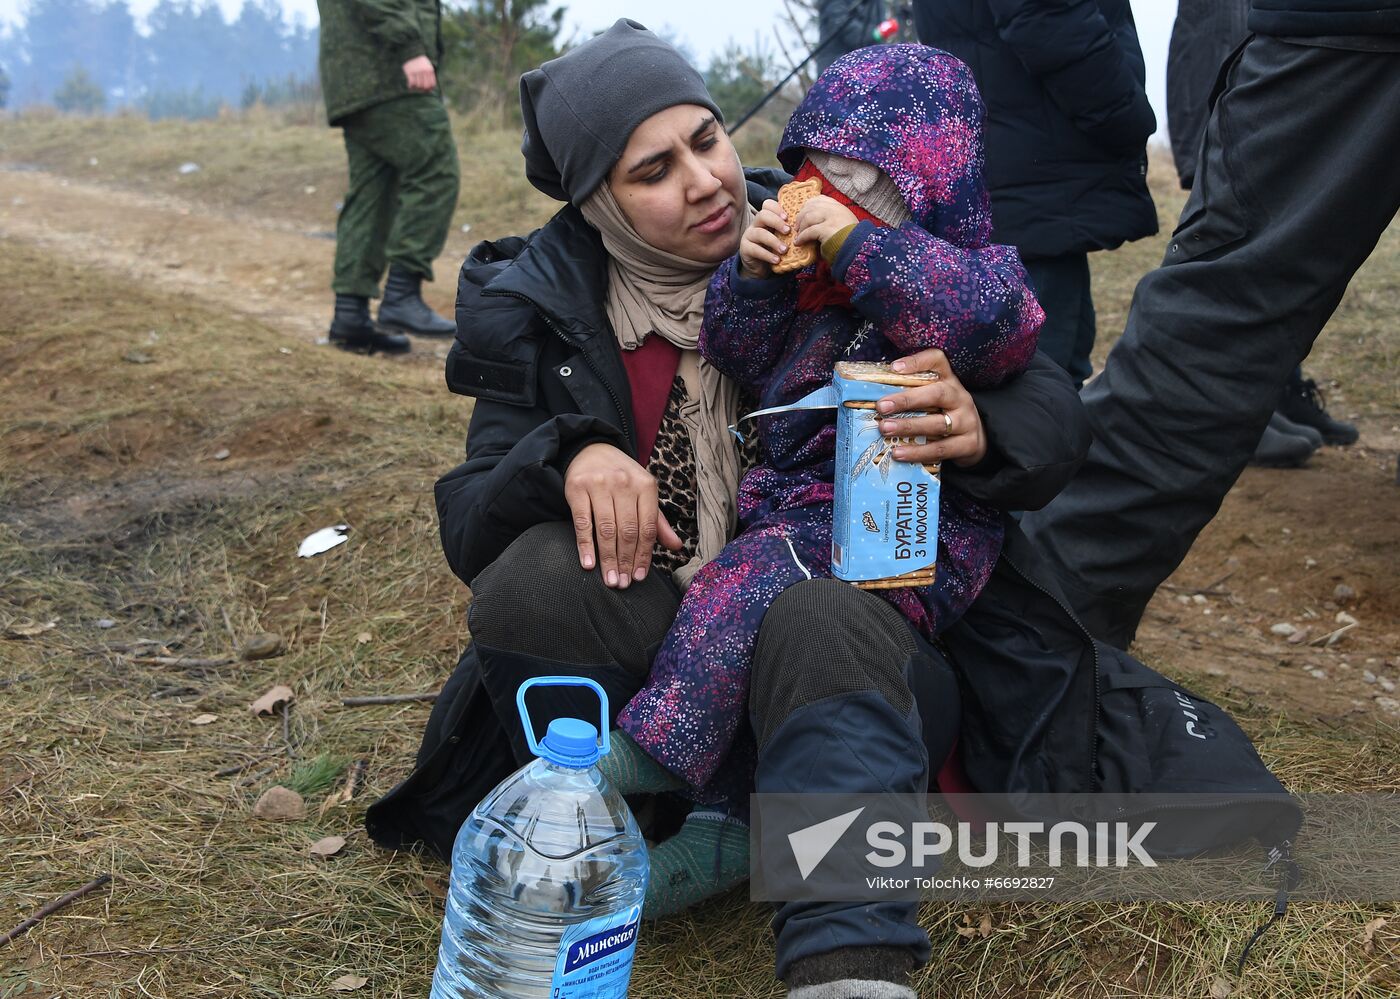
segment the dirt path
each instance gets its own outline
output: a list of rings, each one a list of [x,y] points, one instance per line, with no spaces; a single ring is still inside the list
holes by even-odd
[[[193,296],[208,304],[242,313],[313,341],[323,337],[330,312],[329,280],[335,243],[330,239],[285,222],[222,213],[168,196],[153,196],[75,181],[44,172],[0,169],[0,233],[20,238],[64,256],[173,293]],[[435,266],[437,281],[425,287],[425,299],[437,310],[450,316],[455,294],[455,277],[463,249],[452,244]],[[419,340],[410,359],[437,361],[447,353],[445,344]]]
[[[1139,635],[1138,652],[1171,672],[1185,670],[1208,675],[1267,706],[1330,723],[1357,715],[1393,724],[1400,715],[1400,487],[1394,481],[1400,430],[1391,418],[1364,421],[1361,446],[1320,451],[1307,469],[1288,471],[1248,470],[1178,572],[1154,600]],[[0,232],[155,287],[248,315],[313,342],[324,335],[333,242],[283,221],[234,216],[168,197],[114,190],[35,171],[0,170]],[[427,289],[429,304],[450,315],[455,273],[465,247],[453,243],[437,264],[438,282]],[[419,341],[405,363],[439,364],[446,345]],[[1351,618],[1357,622],[1326,643]]]

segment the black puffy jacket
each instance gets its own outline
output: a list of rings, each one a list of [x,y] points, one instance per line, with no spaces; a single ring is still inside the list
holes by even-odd
[[[970,66],[985,102],[986,175],[992,198],[995,242],[1015,244],[1026,258],[1045,257],[1110,248],[1157,232],[1157,214],[1146,184],[1146,143],[1157,125],[1144,88],[1145,70],[1129,0],[919,0],[913,8],[920,41],[950,52]]]
[[[599,236],[574,207],[566,207],[533,235],[477,244],[460,271],[456,313],[458,332],[445,368],[449,388],[477,399],[468,430],[466,461],[442,476],[434,486],[441,538],[450,567],[467,585],[523,531],[536,524],[570,517],[564,498],[564,473],[573,457],[588,444],[606,441],[635,456],[637,448],[629,384],[614,334],[605,314],[606,256]],[[1047,503],[1071,477],[1088,449],[1087,422],[1071,383],[1052,362],[1038,354],[1027,372],[1000,389],[976,393],[989,446],[989,458],[974,469],[946,468],[944,474],[970,495],[999,508],[1035,509]],[[748,171],[750,199],[758,204],[787,177],[774,171]]]

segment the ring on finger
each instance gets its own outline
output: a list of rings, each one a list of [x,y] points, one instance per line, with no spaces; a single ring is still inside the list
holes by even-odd
[[[953,421],[950,413],[945,410],[942,414],[945,425],[943,436],[946,437],[952,434]]]

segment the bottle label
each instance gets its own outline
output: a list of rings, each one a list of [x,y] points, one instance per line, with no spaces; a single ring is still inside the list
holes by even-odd
[[[641,906],[634,906],[623,916],[614,913],[570,927],[563,935],[550,993],[551,999],[622,999],[626,996],[639,929]]]

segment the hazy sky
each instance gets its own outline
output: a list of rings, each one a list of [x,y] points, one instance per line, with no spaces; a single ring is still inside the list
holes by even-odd
[[[731,37],[747,47],[758,36],[771,43],[773,24],[781,19],[783,11],[781,0],[704,0],[698,3],[661,3],[651,0],[560,0],[566,8],[566,24],[582,38],[609,25],[620,16],[631,16],[652,28],[665,31],[668,36],[687,43],[702,63]],[[1161,123],[1164,119],[1164,78],[1167,43],[1177,0],[1132,0],[1148,70],[1148,92]],[[315,0],[281,0],[285,9],[314,23],[317,17]],[[0,0],[0,22],[14,22],[23,10],[26,0]],[[131,9],[140,17],[155,4],[155,0],[130,0]],[[235,14],[242,0],[218,0],[228,17]]]

